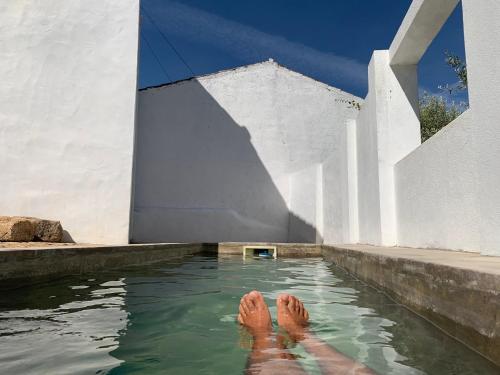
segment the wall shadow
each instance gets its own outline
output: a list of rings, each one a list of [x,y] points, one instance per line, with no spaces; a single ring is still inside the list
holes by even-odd
[[[301,218],[290,211],[289,220],[289,225],[287,242],[298,243],[322,243],[322,240],[314,226],[307,223]]]
[[[419,104],[418,85],[417,72],[417,65],[394,65],[390,66],[398,82],[400,87],[403,91],[406,97],[406,99],[411,106],[415,115],[415,116],[419,117],[420,113]]]
[[[139,91],[138,125],[137,129],[135,185],[133,215],[132,242],[222,242],[226,241],[287,242],[289,229],[289,210],[282,194],[251,143],[251,137],[247,129],[236,122],[205,89],[197,80],[193,79],[158,88]],[[316,228],[292,214],[294,227],[315,235],[303,242],[315,242]]]

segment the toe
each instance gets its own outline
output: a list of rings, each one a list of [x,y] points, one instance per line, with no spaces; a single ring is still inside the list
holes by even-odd
[[[240,303],[239,308],[239,312],[242,316],[246,316],[248,313],[248,311],[243,301],[243,299]]]
[[[299,299],[297,306],[297,310],[299,314],[300,315],[302,316],[303,315],[304,307],[302,303],[302,301],[301,303]]]
[[[254,310],[255,308],[255,307],[252,301],[248,295],[246,295],[242,298],[241,303],[242,305],[247,314]]]
[[[264,300],[263,295],[258,291],[254,290],[249,293],[249,298],[251,298],[254,302],[255,304],[256,302],[260,303],[264,302]]]
[[[278,295],[277,302],[280,301],[282,303],[288,304],[288,303],[290,296],[289,294],[283,293]]]
[[[283,313],[287,312],[288,302],[288,295],[286,294],[280,294],[276,300],[276,306],[278,310],[278,313]]]
[[[249,298],[252,302],[255,307],[256,308],[260,309],[265,308],[267,308],[267,304],[265,303],[263,295],[259,292],[254,290],[255,291],[250,292],[249,294]]]
[[[243,325],[245,324],[243,318],[241,314],[238,314],[238,315],[237,319],[240,324]]]
[[[276,305],[279,313],[280,312],[286,312],[288,304],[288,295],[284,294],[280,294],[277,298],[276,301]]]
[[[288,308],[291,312],[295,312],[296,310],[296,300],[293,296],[289,299]]]

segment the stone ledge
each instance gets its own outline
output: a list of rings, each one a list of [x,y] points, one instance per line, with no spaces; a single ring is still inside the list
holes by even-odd
[[[165,260],[205,252],[217,253],[216,246],[205,244],[134,244],[130,245],[107,246],[101,245],[69,245],[56,247],[52,246],[48,247],[24,248],[0,249],[0,280],[8,280],[12,281],[42,276],[77,274],[138,263],[145,263]]]
[[[392,297],[428,320],[441,329],[500,366],[500,258],[481,256],[477,254],[440,250],[377,247],[365,245],[322,245],[324,260],[329,260],[342,267],[362,280],[382,289]]]

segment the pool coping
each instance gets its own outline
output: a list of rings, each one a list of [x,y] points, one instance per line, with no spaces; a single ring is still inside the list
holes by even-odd
[[[226,242],[217,244],[187,243],[134,244],[113,246],[95,245],[72,245],[29,248],[0,249],[0,282],[22,286],[30,278],[83,273],[133,264],[156,262],[203,253],[216,254],[220,257],[242,255],[244,246],[276,246],[278,257],[321,257],[341,267],[361,280],[385,292],[393,299],[429,321],[437,327],[496,364],[500,367],[500,257],[488,257],[477,254],[444,250],[381,247],[366,245],[328,245],[289,243],[251,242]]]
[[[0,249],[0,282],[8,280],[11,284],[17,280],[25,284],[30,278],[45,277],[56,275],[78,274],[129,265],[156,262],[202,253],[217,254],[217,246],[213,244],[193,243],[163,243],[157,244],[105,245],[72,245],[43,247],[43,244],[39,247],[4,249]]]
[[[333,262],[361,280],[383,291],[393,299],[427,320],[443,331],[496,364],[500,367],[500,266],[500,258],[488,257],[477,254],[444,250],[376,247],[367,245],[324,245],[322,249],[324,259]]]

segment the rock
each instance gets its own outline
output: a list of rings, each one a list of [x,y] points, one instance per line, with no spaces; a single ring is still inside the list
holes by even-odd
[[[53,242],[61,242],[63,234],[63,230],[61,225],[59,221],[46,220],[33,217],[23,217],[31,222],[34,227],[34,241]]]
[[[61,224],[59,221],[55,221],[40,219],[35,219],[35,227],[34,240],[38,241],[51,242],[61,242],[63,235],[63,229]]]
[[[22,217],[12,217],[0,216],[0,241],[19,242],[25,242],[32,241],[35,235],[35,225],[30,219]]]
[[[63,235],[63,229],[59,221],[46,220],[32,217],[16,217],[0,216],[0,241],[17,242],[42,241],[45,242],[61,242]]]

